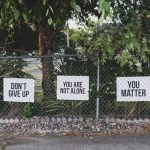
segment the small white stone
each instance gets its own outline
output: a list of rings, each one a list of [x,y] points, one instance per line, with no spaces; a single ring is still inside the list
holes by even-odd
[[[68,122],[71,123],[72,122],[72,118],[68,118]]]
[[[141,119],[138,119],[139,124],[140,123],[144,123],[144,120],[140,118]]]
[[[39,123],[40,121],[40,120],[37,116],[35,119],[35,123]]]
[[[111,117],[110,122],[115,122],[115,120],[116,119],[112,118]]]
[[[55,117],[52,117],[51,120],[54,124],[56,121]]]
[[[106,124],[107,122],[108,124],[110,120],[107,116],[105,119]]]
[[[46,119],[42,117],[40,120],[41,123],[45,123],[46,121]]]
[[[73,121],[74,122],[76,123],[78,120],[77,118],[74,118]]]
[[[60,123],[61,123],[61,118],[59,117],[57,117],[57,122]]]
[[[9,123],[9,119],[7,118],[5,118],[4,121],[4,123],[7,123],[5,124]]]
[[[79,117],[79,121],[82,122],[84,121],[83,117]]]
[[[27,118],[25,118],[24,122],[27,123],[29,123],[29,119]]]
[[[126,123],[128,121],[125,119],[120,120],[123,122],[121,123]]]
[[[117,123],[121,123],[121,119],[119,118],[117,118],[116,121]]]
[[[88,117],[89,121],[93,121],[93,118],[89,118]]]
[[[19,119],[17,118],[15,118],[14,121],[14,123],[19,123]]]
[[[1,123],[3,123],[3,119],[1,117],[0,122]]]
[[[46,117],[45,120],[47,123],[50,122],[50,118],[48,117]]]
[[[14,119],[12,118],[10,118],[9,121],[9,123],[14,123]]]
[[[34,118],[30,118],[30,122],[33,123],[34,123],[35,119]]]
[[[67,123],[67,119],[64,117],[63,116],[62,121],[63,123]]]
[[[127,122],[128,124],[133,123],[131,119],[128,119]]]
[[[113,126],[115,126],[117,124],[114,122],[110,124]]]
[[[144,121],[145,123],[149,123],[149,119],[147,118],[145,118]]]
[[[86,118],[85,121],[88,125],[90,123],[90,119],[88,118]]]
[[[138,123],[138,121],[135,117],[133,120],[133,123]]]

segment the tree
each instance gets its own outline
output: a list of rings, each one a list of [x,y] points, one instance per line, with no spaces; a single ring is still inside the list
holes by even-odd
[[[0,11],[1,9],[0,18],[0,28],[2,29],[4,28],[8,30],[11,34],[13,33],[15,28],[24,24],[28,26],[34,31],[38,32],[39,42],[38,41],[40,55],[44,57],[42,58],[41,63],[42,61],[43,80],[42,84],[44,93],[44,98],[46,99],[48,93],[52,94],[54,89],[52,84],[53,78],[54,80],[53,69],[53,60],[49,58],[45,58],[45,57],[54,53],[53,45],[54,41],[53,37],[56,32],[57,31],[62,29],[68,19],[74,16],[79,16],[81,20],[86,20],[87,16],[88,18],[89,13],[93,13],[97,15],[99,15],[99,13],[95,9],[97,5],[97,0],[82,0],[84,1],[76,0],[29,0],[7,0],[5,1],[0,1]]]
[[[142,66],[143,64],[147,64],[150,60],[150,40],[149,42],[150,34],[150,29],[148,24],[150,23],[149,10],[149,6],[150,2],[148,2],[145,0],[109,0],[101,0],[100,3],[102,14],[104,20],[106,16],[110,18],[111,22],[107,22],[101,26],[98,23],[94,25],[94,29],[90,28],[91,33],[90,34],[86,34],[87,37],[85,41],[84,48],[89,53],[93,55],[98,53],[96,52],[101,49],[103,56],[103,62],[107,59],[112,59],[110,60],[116,59],[121,65],[122,66],[128,65],[132,69],[139,70],[137,71],[141,72],[143,67]],[[77,38],[80,39],[82,34],[85,32],[81,32],[79,37]],[[96,28],[97,24],[99,26],[97,31]],[[84,41],[79,45],[81,46],[84,42]],[[89,32],[89,27],[88,30]]]
[[[94,14],[99,17],[102,15],[105,19],[105,17],[110,16],[115,23],[118,28],[121,28],[122,37],[122,41],[120,40],[122,47],[118,47],[117,49],[109,49],[111,54],[114,50],[116,54],[119,50],[120,55],[126,58],[138,52],[138,54],[141,53],[142,59],[137,56],[135,61],[139,60],[139,63],[136,64],[140,66],[142,60],[148,61],[149,57],[149,27],[148,25],[150,20],[149,17],[149,3],[145,0],[110,0],[62,0],[17,0],[6,0],[4,1],[0,0],[0,29],[4,28],[8,30],[8,32],[14,32],[14,29],[23,24],[27,25],[34,31],[38,32],[39,42],[38,41],[39,48],[39,52],[41,56],[45,56],[50,55],[54,53],[54,36],[57,30],[61,30],[64,26],[67,20],[72,17],[78,17],[82,21],[86,21],[89,14]],[[43,83],[44,97],[46,98],[47,93],[54,93],[53,82],[53,60],[43,57],[41,61],[42,62],[43,78]],[[131,58],[131,62],[133,61]]]
[[[37,43],[38,39],[37,36],[37,32],[33,32],[28,26],[25,26],[24,24],[19,27],[17,27],[14,29],[14,33],[10,38],[10,34],[6,29],[0,30],[0,54],[3,56],[22,56],[32,54],[36,52],[34,51],[38,49]]]
[[[123,0],[125,1],[117,0],[116,0],[109,1],[113,11],[112,14],[112,19],[116,25],[118,24],[120,26],[118,26],[121,30],[122,36],[122,41],[123,48],[120,47],[119,50],[120,49],[122,53],[121,55],[124,55],[126,52],[127,58],[128,58],[134,55],[136,59],[136,61],[139,61],[138,65],[141,66],[141,64],[149,61],[150,55],[150,43],[149,39],[150,35],[150,29],[149,25],[150,21],[149,13],[150,7],[150,1],[142,0]],[[133,61],[135,60],[130,60]]]
[[[128,33],[126,29],[128,27],[118,23],[107,23],[99,26],[98,30],[95,30],[96,24],[89,27],[85,30],[79,30],[71,31],[72,34],[70,36],[72,41],[76,46],[76,50],[81,53],[87,55],[92,56],[92,61],[89,63],[94,65],[97,60],[97,53],[100,49],[102,53],[101,59],[100,74],[100,95],[101,103],[100,107],[101,112],[108,115],[108,113],[112,114],[121,115],[119,114],[125,115],[129,117],[134,117],[139,115],[143,115],[149,112],[149,108],[147,103],[128,103],[125,108],[123,103],[116,103],[116,88],[115,90],[116,84],[116,77],[121,76],[145,76],[149,75],[150,71],[148,64],[148,59],[150,58],[148,55],[150,52],[150,45],[147,43],[144,44],[143,41],[139,41],[147,35],[137,36],[141,33],[140,28],[136,29],[137,34],[133,34],[134,37],[139,44],[140,47],[134,47],[134,49],[130,47],[130,42],[133,43],[127,35]]]

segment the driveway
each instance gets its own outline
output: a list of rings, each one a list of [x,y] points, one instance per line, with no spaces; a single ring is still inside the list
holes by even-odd
[[[60,136],[45,136],[41,137],[33,136],[21,136],[23,137],[18,137],[17,142],[16,144],[6,146],[4,149],[5,150],[150,150],[150,136],[128,136],[120,137],[121,136],[114,137],[116,136],[108,137],[80,137]]]

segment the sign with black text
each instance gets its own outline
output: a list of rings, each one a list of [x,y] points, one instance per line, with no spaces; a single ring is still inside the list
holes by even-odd
[[[57,99],[62,100],[89,100],[89,76],[57,76]]]
[[[150,101],[150,77],[144,76],[146,77],[117,77],[117,101]]]
[[[17,102],[34,102],[34,80],[32,79],[16,78],[4,78],[3,81],[3,95],[4,101]]]

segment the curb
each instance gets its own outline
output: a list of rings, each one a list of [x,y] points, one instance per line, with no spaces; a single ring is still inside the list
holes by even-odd
[[[0,150],[4,150],[3,147],[4,146],[0,144]]]

